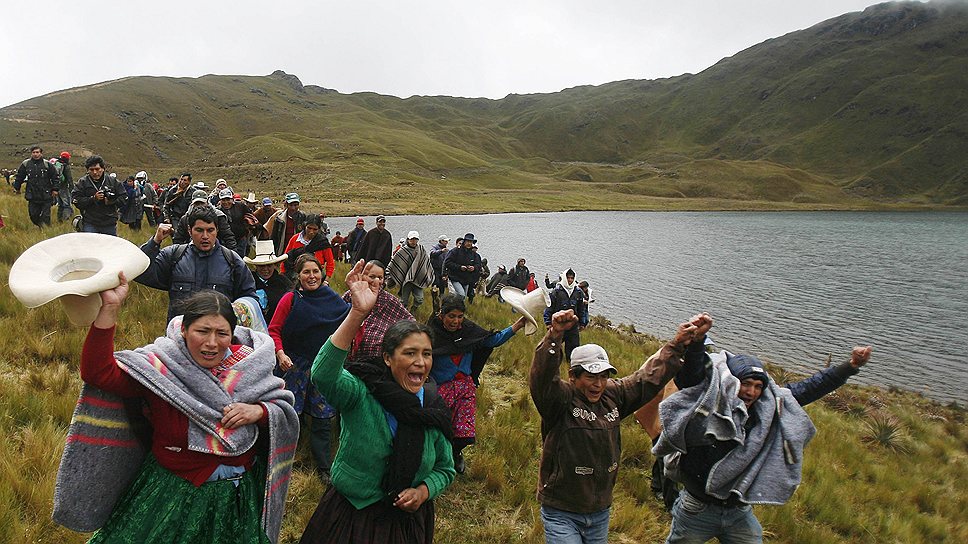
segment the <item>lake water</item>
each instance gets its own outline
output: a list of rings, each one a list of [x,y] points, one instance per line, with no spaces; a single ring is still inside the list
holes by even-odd
[[[616,323],[633,323],[638,331],[669,338],[679,322],[699,311],[709,311],[716,321],[710,335],[722,349],[755,355],[802,372],[815,372],[832,353],[834,363],[846,360],[852,345],[873,344],[872,361],[852,382],[910,388],[942,401],[968,402],[968,323],[968,213],[768,212],[567,212],[555,213],[388,217],[387,226],[397,240],[416,229],[428,250],[442,233],[453,240],[467,232],[473,232],[493,274],[500,263],[511,267],[521,255],[540,280],[571,267],[592,286],[595,301],[589,310]],[[330,230],[348,232],[356,218],[329,218]],[[372,216],[366,218],[368,228],[374,225]]]

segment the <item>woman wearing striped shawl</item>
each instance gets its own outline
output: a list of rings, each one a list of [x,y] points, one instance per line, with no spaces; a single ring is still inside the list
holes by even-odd
[[[102,305],[85,341],[79,369],[85,384],[73,418],[56,483],[54,521],[78,531],[99,530],[91,537],[91,543],[270,543],[277,539],[287,492],[292,459],[298,435],[298,419],[293,408],[293,396],[272,373],[275,360],[271,337],[238,325],[229,299],[214,291],[202,291],[183,301],[182,314],[171,320],[166,335],[138,350],[113,352],[118,311],[129,289],[122,273],[120,286],[101,293]],[[150,423],[146,433],[139,433],[139,426]]]

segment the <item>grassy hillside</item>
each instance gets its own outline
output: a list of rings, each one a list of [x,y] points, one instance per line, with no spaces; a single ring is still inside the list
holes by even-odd
[[[512,95],[500,100],[416,96],[405,99],[371,93],[344,94],[300,82],[294,75],[277,72],[265,77],[208,75],[200,78],[134,77],[57,92],[0,109],[0,162],[15,167],[35,142],[54,152],[67,148],[79,159],[98,152],[121,174],[146,168],[156,181],[189,169],[209,181],[219,176],[258,192],[279,195],[296,186],[313,201],[334,201],[341,213],[445,211],[456,212],[593,209],[804,209],[968,205],[968,98],[968,4],[938,1],[885,3],[763,42],[698,73],[654,81],[623,81],[538,95]]]
[[[756,507],[770,542],[790,543],[873,542],[935,543],[968,541],[964,512],[968,511],[968,427],[964,408],[938,405],[914,394],[848,385],[832,396],[807,408],[819,431],[806,452],[803,485],[785,507]],[[50,522],[54,481],[68,425],[80,385],[77,366],[85,330],[70,326],[57,302],[28,311],[11,295],[6,281],[13,261],[31,244],[67,230],[58,225],[41,230],[29,224],[22,198],[0,193],[0,212],[8,226],[0,231],[0,330],[0,434],[7,438],[0,445],[0,543],[56,542],[83,543],[87,538]],[[534,494],[540,448],[539,420],[526,388],[526,374],[537,337],[517,336],[495,352],[483,376],[479,396],[478,444],[468,450],[469,469],[437,500],[437,543],[542,543],[540,520]],[[667,532],[670,519],[649,492],[650,441],[634,422],[626,420],[623,430],[623,461],[615,494],[610,543],[659,542]],[[122,312],[117,337],[118,348],[142,346],[163,331],[167,294],[135,285]],[[300,445],[281,541],[296,542],[324,489],[312,472],[307,445]],[[624,335],[609,328],[590,327],[582,339],[605,346],[622,374],[633,371],[660,343],[654,338]],[[469,310],[469,317],[489,329],[505,326],[514,318],[505,306],[486,298]],[[138,244],[150,234],[146,231],[136,234],[121,226],[121,234]],[[789,374],[776,367],[772,375],[783,383]],[[426,319],[429,302],[417,318]]]

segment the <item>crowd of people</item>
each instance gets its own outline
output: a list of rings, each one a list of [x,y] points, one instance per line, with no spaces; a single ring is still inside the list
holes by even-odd
[[[395,244],[382,214],[368,230],[362,217],[347,234],[331,234],[324,214],[303,211],[298,193],[286,193],[281,209],[249,192],[244,198],[220,178],[211,190],[186,172],[160,187],[143,170],[119,182],[98,155],[85,159],[86,174],[74,183],[67,151],[51,162],[37,146],[16,172],[13,189],[24,192],[33,224],[50,224],[54,204],[61,222],[73,217],[78,231],[116,236],[119,221],[138,231],[143,220],[156,229],[140,248],[151,263],[134,281],[169,293],[166,336],[143,348],[114,352],[114,331],[130,285],[122,273],[115,288],[100,292],[102,303],[81,352],[81,376],[86,385],[77,410],[108,410],[126,425],[147,424],[146,436],[110,441],[111,447],[140,453],[120,455],[77,445],[107,443],[92,419],[74,419],[58,478],[58,492],[66,497],[93,484],[102,472],[84,473],[85,465],[107,467],[126,459],[98,511],[81,511],[67,499],[56,502],[55,518],[73,527],[98,529],[91,541],[271,542],[277,539],[297,436],[307,432],[315,469],[327,486],[300,542],[433,542],[434,501],[468,465],[464,450],[476,442],[477,389],[491,352],[513,338],[535,316],[521,315],[499,332],[478,326],[466,316],[477,295],[498,298],[542,290],[547,296],[542,317],[547,330],[535,349],[527,382],[541,422],[541,455],[536,493],[547,543],[605,543],[607,539],[613,492],[621,461],[621,421],[662,396],[653,449],[676,493],[671,499],[672,525],[666,542],[762,542],[762,531],[750,505],[786,503],[801,480],[802,450],[815,431],[802,407],[841,386],[870,359],[870,347],[855,347],[848,361],[795,384],[775,384],[757,357],[715,350],[709,338],[713,317],[701,312],[679,325],[669,341],[632,373],[619,379],[605,347],[581,343],[580,334],[589,324],[590,287],[571,268],[539,284],[524,257],[492,274],[472,232],[462,235],[453,246],[445,234],[428,251],[414,229]],[[352,263],[342,295],[329,288],[336,262]],[[433,308],[425,325],[415,319],[429,289]],[[335,456],[331,456],[335,416],[341,427]],[[144,403],[148,410],[132,410],[131,399]],[[243,300],[259,315],[245,315]]]

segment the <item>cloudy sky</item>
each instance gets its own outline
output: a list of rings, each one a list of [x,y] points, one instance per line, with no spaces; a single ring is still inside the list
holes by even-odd
[[[0,89],[0,107],[57,90],[133,75],[198,76],[210,73],[263,75],[279,69],[298,75],[302,81],[346,92],[371,91],[399,96],[438,95],[499,98],[511,93],[555,92],[568,87],[627,79],[651,79],[698,72],[752,45],[876,3],[871,0],[731,0],[615,1],[533,0],[472,2],[419,0],[375,1],[242,0],[86,1],[49,0],[18,10],[8,8],[0,63],[5,77]]]

